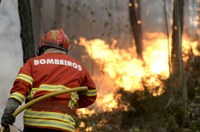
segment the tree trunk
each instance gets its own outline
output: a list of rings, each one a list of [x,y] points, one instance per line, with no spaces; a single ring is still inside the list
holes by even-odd
[[[20,22],[21,27],[21,31],[20,36],[22,41],[23,55],[23,61],[24,63],[29,59],[35,56],[34,41],[33,36],[32,25],[31,10],[30,5],[30,1],[28,0],[18,0],[18,6]]]
[[[177,74],[181,74],[182,60],[182,40],[183,24],[183,1],[181,0],[175,0],[174,3],[173,19],[172,40],[172,59],[171,57],[172,65],[172,72]]]
[[[139,57],[140,58],[142,59],[143,58],[142,55],[143,44],[142,43],[142,29],[141,25],[140,10],[140,0],[131,0],[128,2],[132,5],[129,8],[130,19],[132,30],[132,31],[134,38],[136,46],[136,50]]]
[[[186,99],[186,83],[185,79],[184,66],[182,58],[182,42],[183,24],[183,14],[184,0],[175,0],[174,2],[173,19],[172,39],[172,48],[171,55],[172,73],[170,78],[171,80],[172,88],[176,90],[176,95],[180,95],[185,101]]]

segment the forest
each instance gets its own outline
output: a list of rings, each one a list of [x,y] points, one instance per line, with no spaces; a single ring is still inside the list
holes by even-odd
[[[45,31],[55,28],[62,28],[69,34],[71,47],[70,51],[70,55],[79,60],[86,66],[96,84],[98,91],[98,97],[95,104],[87,108],[78,110],[76,118],[78,131],[83,132],[200,132],[200,31],[200,0],[157,0],[153,1],[147,0],[127,0],[123,1],[117,0],[104,1],[96,0],[91,1],[87,0],[70,0],[66,1],[62,0],[52,0],[46,4],[44,0],[18,0],[18,7],[21,30],[20,35],[22,43],[24,64],[29,59],[36,56],[39,39]]]

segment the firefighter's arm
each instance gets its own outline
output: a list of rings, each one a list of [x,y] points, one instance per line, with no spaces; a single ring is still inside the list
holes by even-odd
[[[82,108],[87,107],[95,102],[97,96],[96,93],[96,89],[88,89],[87,91],[83,92],[82,91],[79,95],[79,99],[78,104],[79,108]]]
[[[86,72],[86,73],[83,80],[85,81],[82,82],[82,86],[87,86],[88,88],[88,90],[86,91],[80,92],[79,95],[78,107],[81,108],[87,107],[95,102],[95,101],[97,97],[97,92],[96,87],[93,81],[88,72]]]
[[[21,103],[25,100],[32,87],[33,83],[32,73],[30,61],[28,61],[20,70],[15,80],[12,88],[10,92],[10,97],[8,98],[13,98],[17,100]]]
[[[17,78],[14,83],[14,85],[12,89],[11,88],[10,96],[8,100],[5,108],[4,111],[3,115],[1,119],[1,125],[6,128],[8,128],[9,123],[12,126],[15,121],[15,117],[12,115],[18,107],[24,100],[26,97],[26,92],[28,91],[27,88],[28,86],[29,88],[30,84],[24,81]]]
[[[1,119],[1,125],[5,127],[8,127],[8,124],[12,125],[15,121],[15,117],[12,115],[18,107],[24,100],[26,97],[32,86],[33,79],[32,79],[31,75],[31,71],[30,64],[28,63],[26,63],[20,70],[18,74],[16,79],[15,80],[12,88],[10,92],[10,96],[8,100],[5,108],[4,111],[3,115]]]

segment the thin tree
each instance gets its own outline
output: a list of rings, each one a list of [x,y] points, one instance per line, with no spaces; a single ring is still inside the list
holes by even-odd
[[[184,101],[185,99],[185,105],[186,103],[187,94],[186,87],[185,74],[184,70],[184,66],[182,56],[182,42],[183,24],[184,4],[184,0],[174,0],[173,20],[172,35],[172,47],[171,56],[172,72],[170,80],[171,78],[171,82],[173,85],[172,89],[173,87],[176,91],[176,95],[180,95],[180,96]]]
[[[136,50],[139,57],[139,58],[143,59],[142,54],[143,45],[142,42],[142,28],[141,26],[142,22],[141,24],[140,9],[140,0],[129,0],[129,4],[130,4],[129,8],[130,22],[132,30],[132,31],[134,38],[136,46]]]

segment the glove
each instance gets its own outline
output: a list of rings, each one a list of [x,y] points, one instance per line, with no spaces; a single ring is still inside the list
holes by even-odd
[[[8,113],[4,113],[1,119],[1,125],[6,128],[10,125],[8,124],[13,125],[14,121],[15,123],[15,118],[12,114]]]
[[[13,125],[13,124],[15,121],[15,117],[12,115],[17,108],[20,104],[20,102],[14,99],[10,98],[11,99],[8,99],[6,106],[6,108],[4,110],[3,117],[2,115],[1,121],[1,125],[6,128],[10,127],[9,126],[9,124],[12,125]]]

